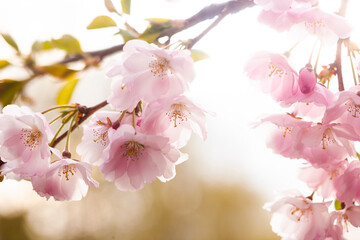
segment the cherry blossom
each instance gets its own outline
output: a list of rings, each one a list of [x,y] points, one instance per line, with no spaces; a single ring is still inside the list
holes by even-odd
[[[28,107],[19,107],[15,105],[9,105],[2,109],[2,113],[0,116],[0,154],[2,161],[6,162],[6,168],[2,173],[4,174],[10,171],[24,178],[42,174],[47,170],[49,165],[50,150],[48,143],[53,134],[45,118],[42,114],[32,112]]]
[[[315,203],[310,199],[299,195],[291,197],[284,197],[272,203],[267,204],[264,208],[272,213],[271,224],[273,231],[285,239],[307,240],[312,239],[325,239],[330,221],[330,216],[328,212],[328,203]]]
[[[300,90],[303,94],[307,94],[312,92],[314,90],[316,83],[316,76],[311,64],[307,64],[305,67],[300,70],[299,75],[299,84]]]
[[[87,193],[89,187],[98,187],[98,183],[91,178],[92,166],[86,163],[73,160],[73,159],[64,158],[51,164],[51,165],[47,172],[42,176],[37,176],[30,178],[34,189],[39,195],[48,199],[52,196],[55,200],[62,201],[66,200],[71,201],[81,200]]]
[[[108,77],[116,77],[120,75],[114,82],[112,86],[112,91],[108,101],[116,110],[127,110],[131,111],[141,99],[148,103],[157,100],[158,98],[176,96],[181,94],[188,90],[188,84],[193,81],[195,76],[194,72],[193,61],[190,55],[190,51],[184,50],[169,50],[161,49],[140,40],[133,40],[127,42],[123,50],[123,59],[119,64],[114,66],[108,73]]]
[[[346,203],[346,205],[350,204],[351,206],[354,200],[360,201],[360,162],[358,161],[353,161],[345,171],[344,174],[343,174],[334,180],[334,186],[336,190],[336,196],[338,200]]]
[[[109,135],[110,144],[105,148],[103,156],[104,161],[100,166],[100,171],[104,174],[104,178],[109,181],[114,181],[117,188],[124,191],[135,191],[144,187],[144,183],[148,183],[152,182],[157,178],[164,181],[171,179],[175,176],[175,165],[183,161],[185,156],[178,150],[170,146],[169,139],[161,136],[150,135],[146,135],[138,131],[135,133],[134,129],[131,125],[123,124],[113,134]]]
[[[188,98],[184,96],[180,96],[169,99],[162,99],[148,105],[143,114],[143,117],[141,122],[141,126],[144,132],[148,134],[159,134],[170,138],[170,142],[178,148],[180,148],[184,146],[190,138],[192,130],[205,140],[207,136],[205,121],[206,116],[204,110],[197,106]]]

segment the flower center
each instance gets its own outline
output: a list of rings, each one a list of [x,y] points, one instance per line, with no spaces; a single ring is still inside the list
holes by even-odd
[[[335,140],[332,134],[331,129],[327,128],[329,129],[327,129],[323,132],[322,141],[321,139],[322,145],[322,149],[324,149],[325,150],[327,146],[335,142]]]
[[[20,138],[23,142],[24,145],[32,151],[40,145],[42,140],[42,136],[41,132],[37,129],[21,129],[21,134]]]
[[[318,20],[306,21],[305,20],[305,24],[304,22],[306,28],[310,33],[315,34],[319,32],[320,32],[321,29],[326,27],[326,23],[323,20],[319,19]]]
[[[359,118],[360,116],[360,106],[356,104],[355,104],[353,100],[349,99],[350,100],[345,103],[345,104],[347,107],[347,111],[352,114],[352,117],[357,118]]]
[[[104,131],[102,132],[99,130],[93,129],[93,135],[94,139],[93,140],[94,142],[102,145],[102,146],[106,146],[107,145],[108,137],[108,131]]]
[[[283,133],[283,137],[285,138],[287,134],[291,134],[293,127],[291,127],[279,126],[280,129]]]
[[[76,166],[73,164],[69,164],[71,165],[66,165],[60,168],[58,172],[58,176],[64,175],[66,179],[66,181],[68,181],[70,176],[75,174],[76,172]]]
[[[156,56],[152,56],[154,57],[154,59],[150,61],[149,66],[154,77],[163,77],[167,75],[170,69],[170,65],[168,60],[165,58]]]
[[[122,145],[122,146],[124,149],[123,157],[124,157],[128,160],[134,161],[139,160],[143,152],[145,147],[141,144],[137,142],[133,141],[129,141]]]
[[[173,121],[174,123],[174,127],[176,127],[181,123],[184,121],[187,121],[187,118],[191,113],[185,104],[180,103],[178,104],[172,104],[169,111],[165,114],[169,117],[170,122]]]
[[[276,76],[280,78],[283,78],[286,74],[287,76],[287,72],[283,70],[280,69],[271,62],[268,65],[269,72],[268,75],[270,79],[272,76]]]

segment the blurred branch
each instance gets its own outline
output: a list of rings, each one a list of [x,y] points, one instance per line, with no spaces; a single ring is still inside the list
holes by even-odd
[[[338,79],[338,87],[339,91],[343,91],[344,89],[343,77],[342,72],[341,56],[342,52],[342,47],[343,39],[339,39],[337,44],[336,57],[334,62],[335,68],[336,66],[336,71]],[[341,0],[341,3],[340,8],[338,14],[339,15],[343,17],[345,16],[348,3],[348,0]]]

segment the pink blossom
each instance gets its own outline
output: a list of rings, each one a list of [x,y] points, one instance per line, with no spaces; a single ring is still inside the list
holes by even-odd
[[[360,136],[360,97],[357,92],[360,92],[360,86],[356,86],[351,88],[347,91],[343,91],[339,93],[339,96],[336,102],[332,106],[328,107],[325,113],[323,121],[330,122],[345,123],[351,125],[354,129],[357,136]]]
[[[273,231],[285,239],[307,240],[314,239],[324,239],[327,233],[327,229],[330,222],[330,216],[328,212],[328,203],[313,203],[311,200],[300,195],[292,197],[284,197],[272,203],[266,205],[263,207],[272,213],[271,224]]]
[[[48,170],[43,176],[31,178],[32,184],[34,189],[39,195],[48,199],[52,196],[55,200],[62,201],[66,200],[68,201],[81,200],[87,193],[89,187],[98,187],[98,183],[91,178],[92,167],[88,164],[83,162],[79,162],[68,158],[64,158],[51,164],[50,168]]]
[[[289,10],[288,14],[292,15],[292,19],[296,19],[297,24],[294,26],[293,33],[298,35],[299,37],[303,36],[304,37],[310,34],[315,36],[324,44],[332,44],[337,42],[338,38],[344,39],[349,37],[351,32],[352,32],[352,28],[345,18],[335,14],[325,12],[315,6],[314,8],[305,8],[293,9]]]
[[[270,10],[273,12],[283,12],[289,9],[290,8],[293,1],[294,0],[254,0],[255,4],[259,5],[265,10]]]
[[[350,125],[342,124],[334,124],[320,123],[310,127],[301,129],[298,136],[300,140],[299,144],[295,147],[297,150],[302,152],[302,158],[307,160],[315,167],[320,167],[329,171],[339,164],[339,162],[349,157],[357,156],[352,141],[359,139],[353,136],[353,129]]]
[[[100,162],[101,157],[104,150],[109,144],[108,131],[115,131],[112,128],[112,124],[120,118],[121,113],[118,112],[100,111],[94,114],[89,122],[83,126],[84,132],[82,139],[80,143],[77,147],[77,153],[82,156],[82,161],[90,163],[95,163],[97,166]],[[124,124],[125,119],[121,120]]]
[[[298,21],[297,16],[291,13],[291,11],[278,12],[274,12],[270,10],[264,10],[262,11],[261,11],[258,17],[258,21],[262,23],[271,27],[280,32],[290,30],[292,26],[294,26]]]
[[[298,75],[296,71],[291,67],[287,59],[283,55],[264,52],[259,52],[252,57],[247,63],[245,67],[245,71],[251,80],[260,80],[262,90],[266,93],[270,93],[273,98],[277,101],[283,101],[288,99],[295,95],[298,91]]]
[[[293,111],[294,115],[301,117],[304,119],[310,120],[314,122],[320,122],[324,116],[324,114],[326,110],[326,106],[314,103],[313,102],[309,103],[302,102],[298,102],[293,104]]]
[[[180,96],[169,99],[162,99],[148,105],[143,114],[143,117],[141,122],[141,126],[144,132],[148,134],[160,134],[166,137],[170,138],[170,142],[178,148],[185,146],[190,137],[192,130],[205,140],[207,136],[207,133],[205,123],[206,118],[204,110],[197,106],[188,98],[184,96]]]
[[[352,161],[349,166],[345,171],[344,174],[343,174],[334,180],[334,186],[337,192],[336,191],[336,196],[339,201],[344,202],[348,205],[352,205],[353,201],[360,201],[360,162],[358,161]]]
[[[131,111],[141,99],[146,102],[150,102],[162,97],[169,97],[179,95],[188,90],[188,85],[195,77],[193,64],[193,60],[190,56],[190,52],[186,50],[169,50],[161,49],[140,40],[133,40],[127,42],[123,50],[123,58],[122,62],[112,68],[108,74],[111,77],[115,77],[120,74],[122,76],[114,82],[112,86],[112,91],[108,101],[113,107],[119,110],[127,110]]]
[[[104,174],[104,178],[109,181],[114,181],[117,188],[124,191],[135,191],[144,187],[144,183],[148,183],[152,182],[157,178],[165,181],[175,177],[175,165],[183,160],[181,152],[176,149],[171,147],[169,143],[169,139],[161,136],[150,135],[146,135],[138,131],[136,133],[132,126],[125,124],[119,127],[113,134],[109,135],[109,139],[110,143],[104,151],[103,157],[104,161],[100,166],[100,171]]]
[[[312,92],[314,89],[317,81],[315,73],[311,65],[312,64],[307,64],[305,67],[300,70],[299,75],[299,84],[300,90],[303,94],[307,94]]]
[[[1,158],[6,164],[6,172],[11,171],[23,178],[29,177],[42,174],[48,169],[49,165],[50,150],[48,143],[53,134],[45,118],[42,114],[32,112],[28,107],[19,107],[15,105],[9,105],[4,108],[0,117],[0,154]]]
[[[311,126],[311,122],[302,121],[301,119],[289,114],[285,115],[279,115],[272,115],[266,118],[262,119],[262,123],[269,122],[273,123],[274,127],[269,135],[267,142],[267,146],[272,149],[275,153],[280,154],[285,157],[294,158],[302,158],[301,151],[296,150],[295,148],[300,140],[298,137],[298,133],[301,129],[306,128]]]

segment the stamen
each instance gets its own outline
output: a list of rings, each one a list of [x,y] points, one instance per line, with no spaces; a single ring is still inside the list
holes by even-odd
[[[187,118],[191,113],[185,104],[180,103],[178,104],[173,104],[170,106],[170,110],[165,114],[169,117],[170,122],[173,121],[174,123],[174,127],[176,127],[181,123],[188,120]]]
[[[140,159],[145,147],[141,144],[137,142],[133,141],[129,141],[120,147],[124,148],[124,150],[123,157],[124,157],[128,160],[130,160],[134,162]]]
[[[41,132],[37,129],[21,129],[21,134],[20,138],[23,142],[24,145],[32,151],[40,145],[42,141],[42,136]]]
[[[70,176],[75,174],[76,172],[76,166],[73,164],[69,164],[71,165],[66,165],[60,168],[58,172],[58,176],[61,177],[61,175],[64,175],[66,179],[66,181],[68,181]]]
[[[151,68],[151,72],[152,72],[154,77],[156,76],[161,78],[162,77],[167,76],[170,70],[171,70],[169,62],[166,58],[155,56],[153,54],[154,59],[149,63],[149,68]]]
[[[325,28],[326,27],[326,23],[322,20],[320,19],[318,20],[306,21],[304,22],[305,26],[309,32],[315,34],[319,32],[320,32],[321,28]]]
[[[280,130],[283,131],[283,136],[285,139],[286,135],[287,134],[291,134],[293,127],[291,127],[279,126]]]
[[[326,146],[327,146],[335,142],[335,141],[332,135],[331,130],[331,129],[327,128],[329,129],[327,129],[323,132],[322,141],[321,139],[322,145],[322,149],[326,150]]]
[[[351,99],[344,104],[347,106],[347,111],[352,114],[352,117],[357,118],[359,118],[360,116],[360,106],[354,103],[355,102]]]
[[[93,132],[93,137],[94,137],[93,141],[100,144],[104,146],[106,146],[108,141],[108,131],[104,131],[102,132],[99,130],[94,129],[92,130]]]
[[[287,72],[283,70],[280,69],[271,62],[268,64],[269,72],[269,78],[273,76],[273,75],[275,76],[279,76],[277,77],[282,78],[287,75]]]

